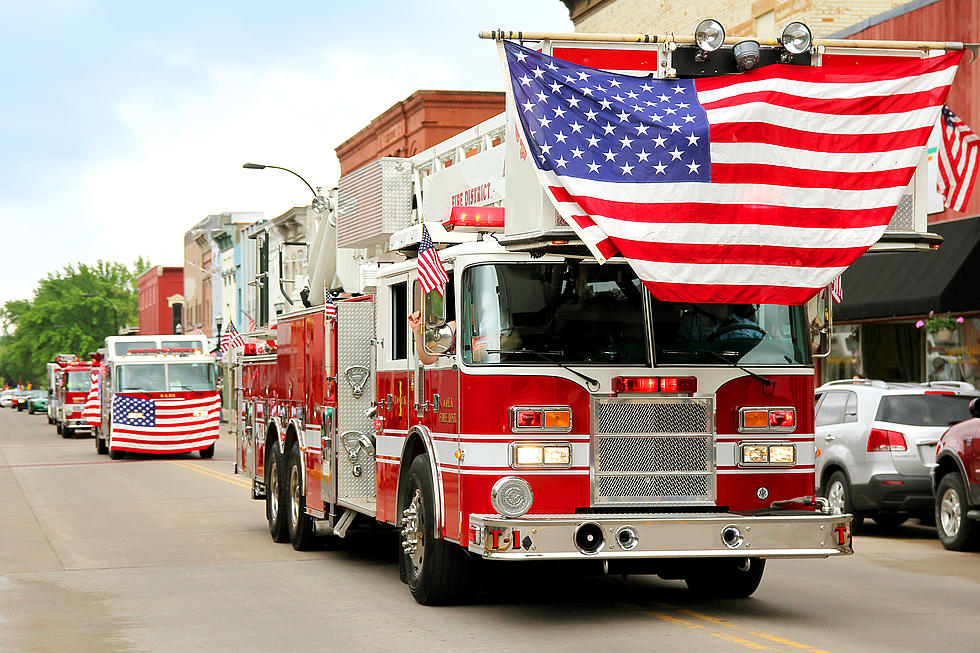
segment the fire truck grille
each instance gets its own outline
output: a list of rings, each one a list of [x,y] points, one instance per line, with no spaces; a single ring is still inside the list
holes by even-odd
[[[709,398],[671,398],[644,399],[597,398],[594,402],[594,439],[592,452],[593,504],[674,505],[715,504],[715,488],[713,442],[713,400]]]

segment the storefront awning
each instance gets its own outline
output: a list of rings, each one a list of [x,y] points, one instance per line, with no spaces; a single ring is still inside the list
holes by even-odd
[[[897,317],[921,317],[933,310],[937,312],[957,312],[980,311],[980,217],[930,224],[930,229],[944,238],[938,251],[926,251],[862,255],[843,275],[844,301],[834,307],[834,321],[843,321]]]

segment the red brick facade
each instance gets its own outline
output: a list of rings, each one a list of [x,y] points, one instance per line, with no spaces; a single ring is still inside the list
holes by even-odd
[[[168,299],[178,295],[181,299],[184,287],[182,267],[153,266],[138,278],[138,297],[139,331],[141,335],[173,333],[173,311]]]
[[[388,156],[409,157],[504,111],[504,92],[420,90],[394,105],[375,119],[367,126],[335,149],[341,168],[341,176],[381,157]]]

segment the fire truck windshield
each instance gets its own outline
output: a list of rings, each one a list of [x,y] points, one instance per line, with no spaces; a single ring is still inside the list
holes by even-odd
[[[209,363],[178,363],[148,363],[126,364],[117,366],[116,389],[120,392],[162,392],[185,391],[214,391],[215,387],[214,366]]]
[[[88,392],[91,386],[91,379],[92,375],[90,371],[72,371],[68,373],[66,389],[67,392]]]
[[[628,265],[611,263],[604,265],[568,259],[562,263],[483,264],[469,267],[463,272],[462,317],[457,326],[463,360],[469,364],[506,364],[647,365],[652,359],[647,350],[648,331],[652,331],[653,350],[652,361],[657,365],[721,365],[725,362],[766,365],[804,365],[810,363],[809,334],[804,307],[749,304],[700,304],[665,302],[652,299],[645,303],[646,290]],[[649,306],[649,330],[644,304]]]
[[[466,269],[463,276],[462,319],[457,328],[460,334],[464,361],[473,364],[549,363],[644,365],[648,360],[643,313],[642,286],[630,268],[624,265],[600,265],[570,260],[563,263],[525,263],[477,265]]]

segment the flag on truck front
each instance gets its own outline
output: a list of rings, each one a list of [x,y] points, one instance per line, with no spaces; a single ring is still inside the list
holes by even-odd
[[[222,353],[225,353],[231,349],[239,347],[244,347],[246,343],[243,336],[238,332],[233,322],[230,321],[228,327],[225,332],[221,337],[220,344],[220,349]]]
[[[220,398],[216,391],[207,393],[197,392],[188,397],[166,398],[146,398],[122,394],[114,395],[112,401],[112,447],[123,450],[155,452],[175,452],[197,450],[208,446],[218,439],[220,422]]]
[[[980,152],[980,138],[959,118],[947,107],[943,105],[941,127],[943,146],[939,151],[939,164],[940,178],[938,183],[939,191],[944,195],[944,205],[960,212],[964,211],[973,189],[977,174]]]
[[[428,293],[434,289],[438,291],[440,295],[444,295],[444,286],[448,281],[448,277],[437,250],[424,223],[422,227],[422,238],[419,246],[417,262],[419,279],[423,293]]]
[[[601,262],[618,255],[625,257],[656,298],[671,301],[801,304],[827,285],[882,235],[913,174],[956,71],[961,51],[933,58],[865,65],[859,68],[770,65],[739,74],[693,79],[663,80],[605,72],[560,60],[506,41],[501,50],[509,74],[508,99],[540,181],[559,213]]]
[[[99,385],[99,367],[93,367],[91,384],[89,392],[87,396],[83,411],[83,418],[90,428],[99,428],[101,419],[100,410]]]

